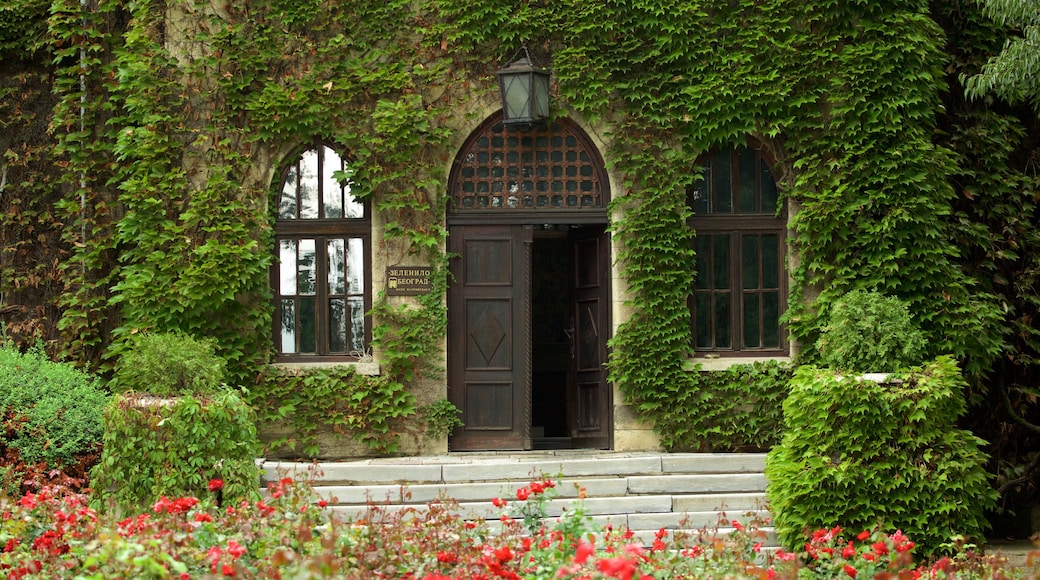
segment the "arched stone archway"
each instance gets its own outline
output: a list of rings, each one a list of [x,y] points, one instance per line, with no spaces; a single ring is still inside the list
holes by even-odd
[[[585,132],[568,118],[524,132],[504,128],[499,113],[485,121],[466,141],[455,160],[449,179],[448,225],[453,281],[449,289],[448,398],[462,410],[464,426],[454,431],[449,443],[452,450],[494,450],[557,447],[610,448],[612,444],[612,400],[604,366],[610,329],[610,255],[607,228],[608,183],[602,158]]]

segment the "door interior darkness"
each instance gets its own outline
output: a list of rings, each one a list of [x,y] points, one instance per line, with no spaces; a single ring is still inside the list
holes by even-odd
[[[450,442],[451,450],[610,448],[612,401],[604,367],[609,323],[609,276],[606,226],[453,226],[449,240],[449,250],[458,255],[453,261],[454,282],[449,295],[449,399],[463,411],[464,426],[454,432]]]

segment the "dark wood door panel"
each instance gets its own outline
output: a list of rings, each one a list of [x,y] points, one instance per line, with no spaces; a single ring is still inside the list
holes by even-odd
[[[530,378],[530,247],[532,227],[523,225],[467,225],[451,227],[447,249],[458,256],[451,263],[453,282],[449,288],[448,379],[449,400],[461,409],[464,425],[453,432],[448,445],[454,450],[509,450],[530,448],[531,397]]]

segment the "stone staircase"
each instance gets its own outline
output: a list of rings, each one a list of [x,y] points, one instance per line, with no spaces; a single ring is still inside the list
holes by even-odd
[[[580,450],[556,450],[501,454],[454,453],[441,456],[370,459],[340,462],[312,463],[263,462],[265,477],[271,481],[287,474],[299,479],[312,477],[315,490],[329,502],[331,508],[346,519],[361,515],[371,503],[390,509],[421,507],[439,499],[453,498],[458,502],[460,515],[468,520],[485,519],[493,525],[504,511],[493,506],[492,499],[516,500],[516,489],[548,477],[556,483],[557,498],[549,504],[547,516],[557,517],[578,498],[579,486],[585,490],[584,508],[596,523],[634,531],[635,538],[650,546],[658,530],[678,531],[716,530],[722,534],[732,531],[731,521],[763,520],[769,515],[765,507],[764,454],[710,454],[616,453]],[[765,547],[777,546],[771,527],[759,525],[766,535]]]

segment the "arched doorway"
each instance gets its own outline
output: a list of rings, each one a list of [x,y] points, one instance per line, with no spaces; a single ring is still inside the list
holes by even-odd
[[[613,402],[604,366],[610,329],[610,258],[607,220],[608,184],[602,158],[585,133],[575,123],[561,118],[551,125],[520,131],[504,128],[499,113],[483,123],[464,144],[453,165],[449,180],[448,241],[453,279],[449,289],[448,379],[449,399],[462,410],[464,426],[456,429],[449,440],[451,450],[499,450],[545,448],[611,448]]]

